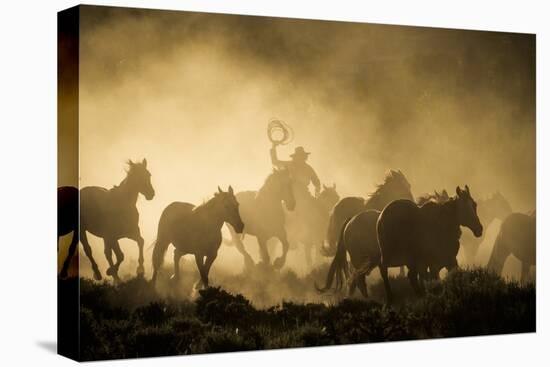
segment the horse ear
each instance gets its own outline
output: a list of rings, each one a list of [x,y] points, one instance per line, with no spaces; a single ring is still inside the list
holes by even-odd
[[[142,165],[144,166],[145,169],[147,166],[147,161],[145,157],[142,161]]]
[[[232,196],[233,194],[233,189],[231,185],[230,185],[228,189],[228,194],[229,192]]]
[[[219,193],[223,193],[222,188],[221,190],[220,186],[218,186],[218,191]]]
[[[468,186],[469,185],[465,185],[466,192],[469,194],[470,194],[470,190]]]
[[[458,185],[456,188],[456,192],[457,196],[461,196],[462,192],[462,191]]]

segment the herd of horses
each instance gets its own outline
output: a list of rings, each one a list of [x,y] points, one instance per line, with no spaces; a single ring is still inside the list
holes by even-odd
[[[350,296],[358,287],[363,297],[368,297],[366,277],[377,267],[383,280],[388,302],[393,301],[387,268],[399,266],[404,275],[406,266],[408,280],[416,293],[423,294],[424,281],[439,278],[440,269],[456,269],[459,248],[463,247],[466,259],[473,259],[483,238],[484,230],[495,219],[503,221],[488,263],[488,269],[500,273],[507,258],[513,254],[522,264],[522,281],[527,279],[530,267],[535,265],[535,214],[514,213],[506,199],[499,192],[484,200],[474,200],[467,185],[463,189],[457,186],[453,197],[443,190],[414,199],[409,181],[400,170],[389,170],[383,180],[368,197],[347,197],[340,199],[335,186],[325,186],[315,200],[314,210],[304,218],[292,217],[296,204],[290,172],[285,169],[274,169],[258,191],[235,192],[231,186],[225,191],[218,187],[212,198],[200,205],[183,202],[173,202],[164,209],[160,218],[152,258],[153,269],[152,282],[156,282],[168,248],[174,246],[173,265],[175,282],[180,278],[179,263],[182,256],[192,254],[195,258],[202,286],[209,286],[208,274],[222,244],[229,242],[241,253],[248,269],[256,264],[245,248],[243,240],[246,235],[256,237],[260,251],[261,263],[279,269],[284,267],[291,244],[305,247],[306,261],[310,266],[313,249],[332,258],[324,287],[315,286],[319,292],[338,291],[347,285]],[[119,282],[118,270],[125,257],[119,245],[119,239],[128,238],[137,242],[139,251],[137,276],[144,277],[144,240],[139,229],[139,213],[135,204],[140,194],[150,201],[155,195],[145,158],[142,162],[128,161],[127,175],[121,183],[111,189],[93,186],[80,189],[68,186],[58,187],[58,244],[61,236],[74,233],[59,276],[67,278],[69,265],[79,242],[90,261],[95,280],[102,280],[102,275],[93,257],[87,236],[87,231],[103,239],[105,256],[109,265],[106,274]],[[282,254],[271,263],[266,241],[277,238],[282,246]],[[224,223],[229,229],[232,239],[224,239],[221,234]],[[467,227],[472,235],[462,235],[461,227]]]

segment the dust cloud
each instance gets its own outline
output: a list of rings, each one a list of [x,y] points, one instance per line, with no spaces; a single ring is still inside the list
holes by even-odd
[[[535,35],[289,19],[83,6],[81,12],[80,45],[80,186],[113,187],[125,178],[125,160],[147,158],[156,195],[153,201],[138,200],[141,230],[147,245],[154,241],[161,212],[173,200],[199,204],[211,197],[219,185],[225,189],[231,184],[237,191],[258,189],[271,170],[266,125],[273,116],[283,120],[294,129],[294,142],[277,150],[284,160],[299,144],[311,153],[309,161],[325,185],[336,183],[340,196],[366,196],[381,181],[387,168],[401,169],[410,181],[415,196],[444,187],[452,193],[457,185],[469,184],[474,197],[483,198],[499,190],[517,211],[527,211],[535,208]],[[212,271],[241,272],[242,259],[235,249],[224,245]],[[120,241],[127,257],[120,271],[134,274],[138,248],[131,240]],[[299,248],[289,253],[289,266],[300,274],[303,270],[304,257]],[[96,260],[103,260],[103,241],[90,236]],[[258,260],[256,240],[248,239],[247,247]],[[150,275],[150,250],[145,265]],[[183,265],[194,269],[194,260]]]

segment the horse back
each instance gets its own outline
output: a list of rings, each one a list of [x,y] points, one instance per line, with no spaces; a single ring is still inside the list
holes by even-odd
[[[344,230],[344,245],[350,256],[352,264],[356,268],[361,267],[367,260],[371,263],[378,264],[380,260],[380,251],[377,237],[376,226],[380,211],[374,210],[369,210],[360,213],[351,218]]]
[[[65,235],[77,229],[78,222],[78,208],[79,192],[76,187],[68,186],[64,186],[57,189],[58,215],[58,236]]]
[[[381,262],[388,267],[407,265],[417,262],[417,249],[421,246],[419,232],[419,219],[420,209],[414,202],[404,199],[400,199],[392,202],[385,207],[380,214],[377,223],[377,230],[378,240],[381,256]]]
[[[104,188],[96,186],[90,186],[80,189],[80,218],[83,229],[103,238],[107,236],[115,238],[121,238],[135,235],[139,230],[139,213],[134,203],[129,204],[112,196],[112,192]]]

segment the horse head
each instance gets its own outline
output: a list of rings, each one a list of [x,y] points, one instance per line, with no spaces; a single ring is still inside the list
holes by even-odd
[[[471,230],[476,237],[481,237],[483,231],[483,227],[478,216],[477,211],[477,204],[472,197],[468,185],[466,185],[463,191],[458,185],[456,188],[457,217],[460,225],[467,227]]]
[[[323,184],[322,187],[323,190],[320,192],[317,198],[322,205],[327,208],[332,208],[340,199],[340,197],[336,190],[336,183],[331,186],[327,186]]]
[[[149,200],[153,199],[155,192],[152,186],[151,181],[151,173],[147,169],[147,160],[143,158],[142,162],[133,162],[130,160],[127,162],[129,166],[129,170],[127,172],[127,177],[128,181],[132,186],[136,188],[139,193],[143,194],[146,199]]]
[[[488,223],[494,219],[498,219],[502,221],[510,214],[512,213],[512,208],[510,204],[504,196],[499,192],[495,192],[492,196],[485,200],[479,202],[479,215]]]
[[[224,192],[218,185],[218,191],[214,195],[220,206],[222,214],[224,221],[230,224],[234,228],[237,233],[243,233],[244,228],[244,224],[239,213],[239,204],[234,194],[233,188],[230,185],[227,192]]]
[[[271,176],[272,180],[270,180],[275,187],[279,198],[285,203],[287,210],[292,211],[294,210],[296,203],[293,189],[292,185],[293,181],[289,170],[285,168],[280,169],[274,169]]]

